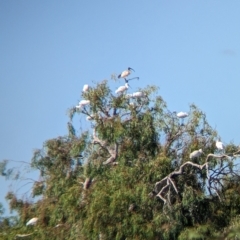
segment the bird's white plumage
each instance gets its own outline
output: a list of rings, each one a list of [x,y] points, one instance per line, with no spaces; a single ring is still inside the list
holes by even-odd
[[[36,224],[38,220],[38,219],[39,218],[35,217],[31,219],[26,223],[26,226],[31,225],[36,225]]]
[[[131,70],[133,70],[133,69],[129,67],[128,69],[123,71],[122,73],[118,75],[118,78],[125,78],[131,74]]]
[[[86,105],[90,104],[90,101],[88,100],[81,100],[79,103],[79,105],[83,106]]]
[[[123,71],[120,75],[121,78],[124,78],[128,76],[128,74],[129,76],[131,72],[128,70]]]
[[[184,118],[188,116],[188,113],[184,112],[180,112],[176,114],[178,118]]]
[[[218,150],[224,150],[224,146],[222,142],[217,140],[216,142],[216,146]]]
[[[201,156],[202,152],[203,153],[202,149],[198,149],[200,150],[196,150],[191,153],[190,154],[189,158],[191,159],[196,158],[200,156]]]
[[[85,84],[83,87],[83,92],[87,92],[89,89],[89,85]]]
[[[121,93],[121,94],[127,90],[129,86],[128,83],[127,84],[126,82],[124,86],[120,86],[115,92],[116,94]]]
[[[140,98],[145,96],[145,93],[141,92],[134,92],[132,95],[133,98]]]
[[[75,107],[78,109],[79,109],[91,103],[90,102],[89,100],[81,100],[77,106]]]

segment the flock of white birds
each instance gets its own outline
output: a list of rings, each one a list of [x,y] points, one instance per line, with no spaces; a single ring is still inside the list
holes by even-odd
[[[191,153],[190,152],[189,158],[192,159],[200,157],[203,153],[202,149],[198,149],[200,150],[196,150]],[[224,149],[224,145],[221,141],[217,140],[215,145],[219,152],[220,150],[223,154]],[[184,112],[180,112],[176,114],[177,117],[183,119],[187,117],[188,117],[188,113]]]
[[[137,77],[131,79],[127,79],[127,78],[131,73],[132,71],[136,71],[128,66],[128,69],[123,71],[122,73],[118,75],[118,78],[123,78],[125,81],[125,85],[123,86],[118,87],[116,91],[115,92],[116,94],[121,95],[125,93],[128,90],[129,86],[128,81],[130,80],[137,79],[135,78],[140,79]],[[145,97],[146,95],[146,93],[142,92],[135,92],[131,94],[126,94],[126,98],[138,98]],[[189,158],[191,159],[195,158],[200,157],[203,153],[202,149],[201,149],[191,152]],[[76,109],[80,109],[85,106],[91,103],[90,102],[89,100],[81,100],[77,106],[76,105]],[[176,116],[181,119],[183,120],[184,118],[188,117],[188,113],[186,112],[181,112],[183,111],[176,113]],[[220,141],[216,141],[216,147],[219,151],[223,151],[224,150],[224,146],[222,142]],[[85,84],[83,87],[83,92],[87,92],[90,88],[89,85]],[[89,120],[89,121],[94,119],[94,115],[90,115],[92,116],[87,116],[87,118],[85,119]]]
[[[125,79],[131,74],[132,69],[134,71],[133,69],[129,67],[129,68],[118,75],[118,78],[124,78],[125,80],[125,84],[124,86],[120,86],[115,92],[117,94],[123,94],[129,87],[128,81],[136,78],[129,79]],[[146,93],[142,92],[137,92],[130,94],[126,94],[126,97],[129,98],[138,98],[145,97],[146,95]],[[191,153],[190,152],[189,158],[192,159],[200,157],[203,153],[202,149],[198,149],[200,150],[196,150]],[[91,103],[90,102],[89,100],[81,100],[77,106],[76,105],[76,109],[80,109],[85,106]],[[224,144],[221,141],[217,140],[215,145],[218,150],[219,151],[223,152],[225,147],[224,148]],[[26,226],[32,225],[36,225],[39,218],[35,217],[31,219],[26,223]],[[176,114],[177,117],[181,119],[188,117],[188,113],[187,112],[183,112],[181,111]],[[85,92],[89,91],[90,88],[89,85],[85,84],[82,91]],[[95,115],[92,115],[87,117],[87,120],[93,120],[94,116]],[[58,227],[58,226],[59,225],[55,226]]]
[[[125,93],[128,90],[129,86],[128,82],[131,80],[135,79],[139,79],[138,77],[130,78],[132,79],[127,79],[127,78],[131,73],[131,72],[135,70],[129,67],[128,69],[124,71],[120,74],[119,73],[118,78],[123,78],[125,81],[125,85],[123,86],[118,87],[115,92],[116,94],[121,95]],[[146,95],[145,93],[138,91],[140,92],[135,92],[131,94],[126,94],[126,97],[129,98],[138,98],[145,97]],[[80,109],[91,103],[89,102],[91,101],[83,99],[85,100],[81,100],[77,106],[76,105],[76,109]],[[90,88],[88,84],[85,84],[83,87],[82,93],[83,92],[85,92],[89,91]],[[89,120],[91,120],[91,117],[86,118]]]
[[[190,152],[189,158],[191,159],[200,157],[203,153],[202,149],[198,149],[200,150],[196,150],[191,153]],[[224,153],[224,149],[225,147],[223,143],[221,141],[217,140],[215,144],[216,147],[220,153]]]

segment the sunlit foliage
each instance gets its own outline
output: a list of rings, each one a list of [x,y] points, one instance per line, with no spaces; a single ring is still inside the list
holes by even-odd
[[[138,90],[144,93],[141,97],[132,97],[126,94],[115,95],[109,87],[106,80],[93,86],[87,91],[82,93],[82,98],[90,100],[90,104],[81,107],[69,109],[69,120],[67,124],[68,134],[45,141],[41,149],[35,150],[31,162],[31,169],[39,171],[39,180],[34,182],[32,189],[32,196],[36,201],[18,198],[14,192],[9,192],[6,197],[9,202],[10,209],[18,214],[13,222],[9,218],[1,219],[0,239],[87,239],[170,239],[219,239],[223,236],[230,238],[239,234],[240,225],[239,216],[240,193],[238,171],[236,163],[239,149],[232,143],[228,144],[224,155],[219,155],[216,151],[215,144],[218,134],[208,123],[205,114],[193,104],[189,106],[188,117],[183,120],[178,118],[175,113],[168,109],[162,97],[157,95],[157,88],[152,86]],[[73,123],[73,118],[89,118],[89,128],[78,135]],[[13,169],[7,169],[7,161],[1,161],[0,170],[2,176],[9,177],[13,173]],[[195,159],[189,160],[189,155],[192,151],[202,149],[204,154]],[[35,226],[26,226],[26,222],[33,217],[39,217]]]

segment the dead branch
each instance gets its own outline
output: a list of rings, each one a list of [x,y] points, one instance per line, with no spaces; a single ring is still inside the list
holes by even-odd
[[[107,141],[102,140],[97,137],[96,135],[95,128],[93,131],[93,143],[95,144],[99,144],[103,149],[107,150],[110,155],[110,157],[104,162],[102,163],[105,165],[112,163],[117,160],[118,154],[118,143],[115,143],[114,148],[113,146],[109,146],[107,142]]]
[[[17,238],[22,238],[27,237],[33,235],[33,233],[28,233],[30,234],[18,234],[14,237]]]
[[[165,177],[161,180],[155,183],[155,188],[154,192],[157,192],[156,196],[160,198],[164,203],[165,204],[171,205],[170,199],[170,195],[169,193],[172,187],[177,195],[179,193],[176,184],[173,179],[173,177],[184,174],[184,168],[187,166],[191,166],[200,170],[206,169],[206,173],[208,181],[208,189],[211,195],[212,193],[211,188],[216,193],[220,201],[222,201],[218,191],[219,190],[217,186],[216,185],[216,181],[222,188],[221,180],[226,176],[230,174],[234,175],[234,172],[231,171],[231,168],[229,171],[229,165],[223,166],[221,164],[220,168],[214,170],[210,169],[212,173],[209,177],[209,162],[210,158],[213,158],[220,159],[222,163],[223,158],[224,159],[232,160],[237,157],[239,157],[240,150],[230,156],[226,154],[219,155],[213,154],[212,153],[208,154],[205,160],[205,163],[201,165],[190,161],[188,161],[182,164],[179,168],[179,169],[172,172]]]
[[[83,189],[85,190],[89,189],[90,186],[92,182],[92,179],[90,178],[86,178],[85,182],[83,184]]]

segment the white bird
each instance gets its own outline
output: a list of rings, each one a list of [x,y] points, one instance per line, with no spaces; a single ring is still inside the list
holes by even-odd
[[[80,108],[91,103],[90,102],[89,100],[82,100],[78,103],[80,104],[76,106],[76,108]]]
[[[132,94],[132,97],[135,98],[140,98],[145,96],[145,93],[141,92],[136,92]]]
[[[124,86],[120,86],[115,92],[116,94],[120,93],[121,94],[126,91],[129,87],[128,83],[124,83],[126,84]]]
[[[90,100],[81,100],[79,103],[79,105],[84,106],[90,104]]]
[[[89,85],[85,84],[83,87],[83,90],[81,91],[86,92],[89,90]]]
[[[202,152],[203,153],[202,149],[198,149],[200,150],[196,150],[191,153],[189,157],[191,159],[196,158],[200,156],[201,156]]]
[[[38,220],[38,219],[39,218],[35,217],[31,219],[26,223],[26,226],[31,225],[36,225],[36,224]]]
[[[135,71],[135,70],[129,67],[128,68],[128,69],[124,71],[120,74],[119,73],[118,78],[124,78],[126,81],[126,77],[130,75],[131,74],[131,70]]]
[[[180,112],[176,114],[178,118],[184,118],[188,116],[188,113],[184,112]]]
[[[224,150],[224,146],[222,142],[217,140],[216,143],[216,145],[217,149],[223,151]]]

